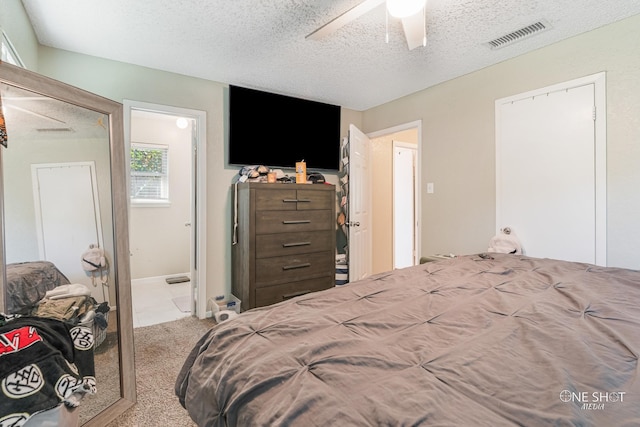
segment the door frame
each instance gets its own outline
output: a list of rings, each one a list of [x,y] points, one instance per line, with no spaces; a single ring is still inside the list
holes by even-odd
[[[595,184],[595,264],[603,266],[607,266],[607,211],[606,200],[607,186],[606,149],[607,145],[606,124],[606,71],[594,74],[500,99],[495,101],[496,174],[496,233],[500,229],[502,222],[500,215],[501,190],[500,186],[501,178],[499,165],[501,161],[500,148],[503,141],[501,130],[502,126],[500,108],[503,104],[514,102],[520,99],[533,97],[592,84],[594,85],[594,101],[595,105],[594,116]]]
[[[417,157],[416,166],[415,189],[415,197],[416,221],[415,225],[416,229],[416,239],[415,243],[416,249],[414,257],[417,261],[421,258],[422,238],[422,223],[420,214],[422,205],[421,198],[422,166],[422,120],[417,120],[405,123],[368,133],[367,136],[371,139],[387,136],[395,133],[412,129],[416,129],[417,133]]]
[[[417,193],[416,189],[417,185],[417,169],[418,159],[417,144],[413,144],[401,141],[392,140],[392,156],[393,166],[392,165],[393,186],[394,190],[396,183],[397,159],[395,152],[396,148],[400,148],[410,150],[413,152],[414,169],[412,190],[413,200],[413,240],[412,261],[413,265],[417,265],[419,259],[417,256],[418,226],[417,228],[418,210],[418,206],[416,202]],[[398,217],[397,213],[398,209],[396,205],[396,192],[394,191],[393,194],[393,249],[392,256],[393,254],[392,264],[395,270],[396,262],[396,243],[397,243],[395,230]]]
[[[191,191],[193,196],[191,202],[191,215],[190,222],[196,226],[190,227],[191,239],[190,257],[192,314],[201,319],[206,317],[206,273],[207,259],[206,244],[207,236],[206,225],[207,211],[206,174],[206,112],[203,111],[130,100],[123,100],[123,108],[125,141],[127,182],[127,191],[129,191],[131,132],[131,110],[138,110],[161,114],[166,114],[182,116],[193,119],[196,124],[195,147],[195,154],[192,158],[192,171],[195,171],[195,181],[191,180]],[[130,196],[127,199],[130,206]]]

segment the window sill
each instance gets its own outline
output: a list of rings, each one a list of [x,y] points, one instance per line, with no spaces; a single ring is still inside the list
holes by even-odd
[[[140,207],[144,208],[149,207],[155,208],[156,207],[171,207],[171,202],[167,200],[149,200],[139,199],[135,200],[131,199],[131,207]]]

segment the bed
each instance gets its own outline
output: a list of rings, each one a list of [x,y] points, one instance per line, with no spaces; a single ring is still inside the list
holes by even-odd
[[[640,426],[640,271],[505,254],[460,256],[373,276],[357,282],[245,312],[233,320],[215,326],[194,346],[177,378],[175,393],[198,426],[415,426],[419,425],[442,426]]]
[[[66,284],[70,283],[68,279],[52,262],[46,261],[30,261],[24,262],[7,264],[6,268],[7,288],[6,313],[19,314],[29,314],[41,299],[45,296],[46,292]]]

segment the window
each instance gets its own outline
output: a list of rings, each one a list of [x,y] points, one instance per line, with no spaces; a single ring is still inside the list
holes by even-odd
[[[131,175],[130,188],[132,203],[148,204],[169,203],[168,186],[168,146],[139,143],[131,143]]]
[[[24,64],[18,55],[16,51],[11,43],[8,38],[8,37],[4,31],[2,31],[1,50],[0,60],[24,68]]]

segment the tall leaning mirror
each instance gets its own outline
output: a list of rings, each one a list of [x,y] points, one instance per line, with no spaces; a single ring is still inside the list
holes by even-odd
[[[34,318],[73,316],[69,323],[83,326],[93,332],[91,353],[95,375],[94,393],[83,393],[75,414],[81,425],[104,426],[132,405],[136,399],[133,347],[128,237],[126,175],[121,104],[0,61],[0,100],[2,107],[0,134],[0,202],[1,224],[0,231],[2,271],[0,278],[0,309],[6,315],[17,314]],[[23,367],[40,371],[25,371],[3,383],[3,391],[18,396],[22,393],[46,393],[46,385],[40,384],[38,377],[47,375],[44,367]],[[76,301],[67,307],[59,301]]]

